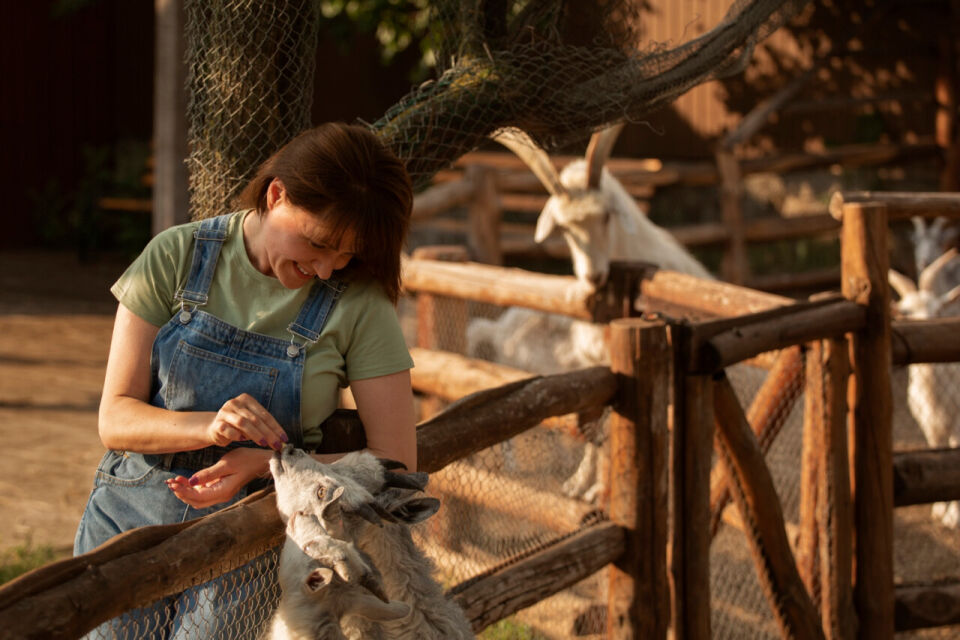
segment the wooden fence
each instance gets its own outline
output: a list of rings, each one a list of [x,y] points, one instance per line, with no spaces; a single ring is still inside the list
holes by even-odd
[[[542,423],[575,430],[576,416],[612,406],[607,442],[609,455],[607,518],[507,565],[487,572],[450,591],[477,631],[610,565],[606,625],[607,638],[710,638],[709,548],[717,517],[729,497],[736,503],[758,575],[784,637],[892,639],[895,630],[960,622],[960,582],[894,586],[892,512],[896,506],[960,498],[959,450],[895,454],[891,444],[890,363],[960,360],[960,319],[890,324],[886,236],[888,220],[915,214],[934,215],[957,209],[958,201],[861,199],[851,196],[840,203],[843,246],[843,293],[798,302],[740,287],[642,267],[617,270],[601,295],[570,295],[572,279],[486,265],[415,259],[405,264],[405,286],[420,297],[453,296],[610,321],[610,365],[557,375],[524,377],[469,394],[417,426],[420,469],[431,473]],[[0,638],[73,638],[108,619],[236,567],[280,542],[283,534],[270,488],[200,521],[130,531],[90,553],[36,570],[0,588]],[[801,499],[800,542],[795,553],[788,540],[783,512],[762,454],[765,435],[776,428],[769,405],[798,397],[801,383],[805,390],[804,484]],[[725,366],[780,349],[760,392],[745,412],[723,372]],[[415,385],[422,391],[451,397],[471,390],[467,381],[456,390],[438,381],[459,356],[435,352],[417,358]],[[347,415],[339,442],[332,437],[326,446],[340,450],[362,446],[362,428]],[[477,387],[513,373],[477,363]],[[787,364],[806,358],[803,383]],[[641,299],[644,317],[630,317],[635,298]],[[720,466],[711,471],[711,456],[716,444]]]

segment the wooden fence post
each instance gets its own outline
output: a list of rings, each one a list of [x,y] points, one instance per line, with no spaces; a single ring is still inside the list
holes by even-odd
[[[867,318],[863,329],[851,335],[852,375],[848,389],[848,401],[852,430],[852,485],[854,505],[855,557],[854,603],[859,620],[858,637],[871,640],[893,639],[894,633],[892,425],[890,368],[891,364],[889,293],[887,282],[889,263],[887,244],[887,213],[885,205],[869,203],[846,203],[842,210],[842,289],[845,297],[866,307]]]
[[[610,350],[612,371],[619,376],[619,391],[610,420],[607,444],[610,460],[607,485],[610,489],[609,514],[611,521],[623,527],[626,533],[624,555],[610,567],[606,638],[627,640],[635,638],[666,639],[670,620],[670,603],[666,573],[668,490],[667,476],[669,443],[668,418],[673,360],[668,328],[665,323],[633,319],[621,319],[611,322]]]
[[[709,376],[686,374],[690,338],[689,329],[682,325],[671,325],[671,336],[674,348],[673,403],[671,421],[671,445],[670,468],[672,527],[670,534],[668,562],[668,578],[670,582],[672,611],[673,640],[707,640],[711,637],[710,623],[709,549],[711,540],[709,487],[714,428],[713,389]]]
[[[848,458],[848,439],[846,419],[846,389],[849,375],[848,349],[845,340],[825,340],[813,345],[808,355],[808,377],[816,386],[808,388],[807,394],[817,393],[823,433],[821,440],[823,446],[819,460],[817,517],[820,545],[819,551],[822,624],[827,640],[840,640],[854,637],[856,632],[856,618],[853,609],[852,578],[853,563],[852,510]]]
[[[495,168],[477,164],[467,166],[464,179],[470,181],[473,186],[473,196],[468,203],[467,210],[469,228],[468,233],[468,243],[473,259],[478,262],[495,265],[502,265],[502,254],[500,232],[501,211],[497,187],[497,173]]]
[[[730,234],[727,246],[724,254],[721,268],[724,280],[734,284],[744,284],[749,274],[749,268],[746,251],[745,228],[742,205],[743,189],[743,177],[740,165],[732,150],[722,149],[715,154],[720,180],[720,188],[722,219]]]

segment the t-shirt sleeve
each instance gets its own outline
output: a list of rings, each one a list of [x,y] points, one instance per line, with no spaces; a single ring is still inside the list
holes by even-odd
[[[183,256],[191,254],[193,240],[192,225],[188,224],[164,230],[152,239],[140,254],[113,285],[110,290],[117,300],[137,316],[158,327],[162,326],[171,318],[176,305],[175,298],[181,282],[185,280],[186,272]]]
[[[387,375],[412,368],[413,364],[400,324],[396,309],[378,286],[367,282],[358,303],[350,344],[345,355],[345,367],[348,380],[357,380]]]

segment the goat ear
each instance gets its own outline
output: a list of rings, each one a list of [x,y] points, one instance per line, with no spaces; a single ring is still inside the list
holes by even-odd
[[[953,288],[941,297],[942,306],[946,306],[954,303],[958,300],[960,300],[960,285]]]
[[[546,207],[541,212],[537,220],[534,237],[535,242],[541,243],[547,239],[553,231],[556,225],[552,211]]]
[[[333,579],[334,572],[330,568],[321,566],[314,569],[307,575],[303,585],[304,591],[308,593],[315,593],[329,585]]]
[[[426,520],[436,513],[440,507],[440,500],[430,497],[421,497],[408,500],[390,510],[391,514],[401,522],[408,524],[415,524]]]
[[[908,277],[893,269],[888,269],[888,282],[900,296],[902,298],[908,294],[916,292],[916,285]]]

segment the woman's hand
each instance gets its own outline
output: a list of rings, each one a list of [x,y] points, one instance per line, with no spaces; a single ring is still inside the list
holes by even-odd
[[[203,509],[229,500],[244,486],[251,481],[268,473],[270,453],[260,449],[246,447],[230,450],[213,466],[198,471],[189,478],[178,476],[167,481],[167,485],[180,500],[197,509]]]
[[[207,428],[207,433],[212,444],[219,446],[225,446],[233,442],[248,440],[255,442],[264,447],[280,450],[289,439],[283,429],[270,413],[255,399],[247,393],[242,393],[223,404]]]

